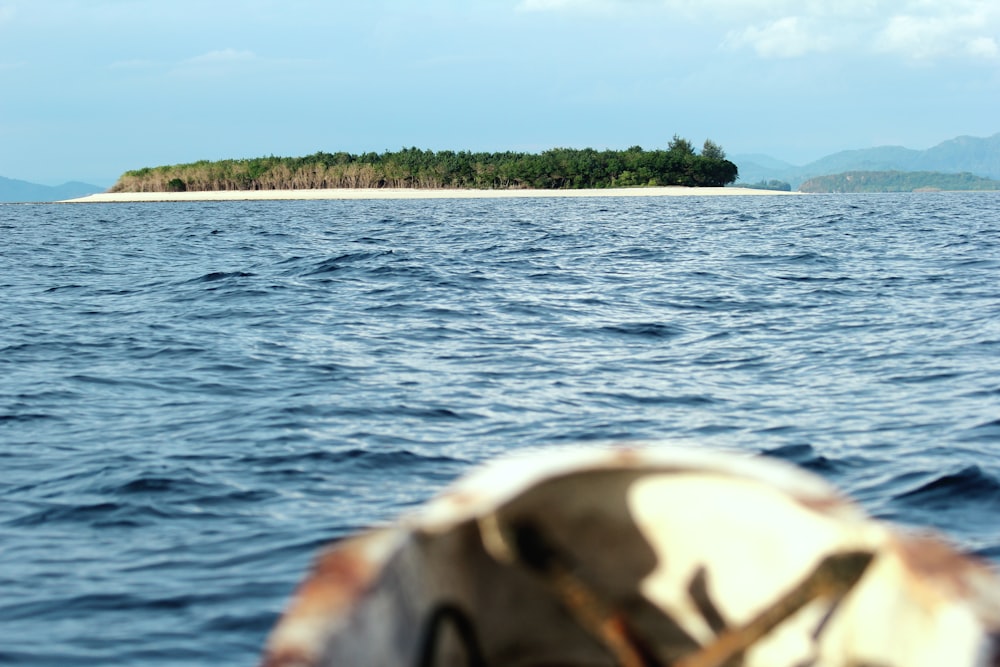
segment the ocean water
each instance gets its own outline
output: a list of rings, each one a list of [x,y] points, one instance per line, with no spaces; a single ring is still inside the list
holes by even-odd
[[[478,463],[511,450],[613,441],[674,440],[789,459],[833,481],[879,518],[943,530],[963,549],[1000,561],[1000,197],[995,193],[780,197],[268,202],[0,206],[0,665],[253,665],[274,621],[321,544],[405,512]]]

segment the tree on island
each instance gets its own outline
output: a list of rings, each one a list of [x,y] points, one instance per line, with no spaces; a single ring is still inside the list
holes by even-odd
[[[722,147],[717,144],[710,139],[706,139],[704,143],[701,155],[706,158],[720,160],[726,160],[726,155]]]
[[[567,189],[649,186],[698,186],[721,187],[734,182],[738,175],[737,166],[725,158],[725,152],[711,140],[706,140],[700,156],[689,141],[674,134],[666,150],[645,150],[637,145],[622,151],[556,148],[537,154],[509,152],[430,151],[412,147],[393,152],[353,154],[318,152],[310,156],[295,158],[269,157],[237,160],[207,161],[126,171],[112,188],[111,192],[134,192],[359,188]]]

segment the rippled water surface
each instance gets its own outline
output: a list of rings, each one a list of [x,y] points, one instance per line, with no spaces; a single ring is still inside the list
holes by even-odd
[[[1000,196],[985,193],[858,196],[294,202],[0,206],[0,663],[15,665],[252,665],[272,623],[321,543],[404,512],[483,459],[515,449],[594,441],[674,439],[779,456],[809,467],[848,491],[877,516],[944,529],[964,548],[1000,560]]]

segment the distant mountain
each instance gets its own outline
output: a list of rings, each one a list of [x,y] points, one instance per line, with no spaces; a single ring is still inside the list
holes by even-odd
[[[987,138],[979,138],[963,136],[944,142],[923,152],[917,163],[919,169],[933,170],[954,173],[965,171],[981,176],[993,179],[1000,179],[1000,133]]]
[[[809,164],[802,168],[808,177],[841,173],[849,171],[901,171],[920,170],[917,166],[919,151],[896,146],[886,146],[868,149],[842,151],[822,158]]]
[[[985,178],[1000,179],[1000,132],[990,137],[982,138],[964,136],[946,141],[926,150],[917,150],[896,146],[887,146],[865,149],[841,151],[802,166],[796,166],[762,155],[734,156],[730,158],[739,167],[739,180],[736,185],[772,180],[789,182],[794,190],[804,181],[816,177],[855,171],[929,171],[956,174],[967,172]]]
[[[78,182],[70,182],[57,186],[47,186],[24,181],[0,177],[0,202],[50,202],[81,197],[95,193],[104,192],[106,188],[90,184]]]

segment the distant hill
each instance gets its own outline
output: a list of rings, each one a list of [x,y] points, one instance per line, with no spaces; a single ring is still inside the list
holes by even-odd
[[[57,186],[46,186],[25,181],[0,177],[0,202],[50,202],[81,197],[95,193],[104,192],[106,188],[90,184],[78,182],[70,182]]]
[[[799,185],[800,192],[819,193],[868,193],[928,191],[942,190],[951,191],[991,191],[1000,190],[1000,181],[980,177],[967,172],[956,174],[938,172],[918,171],[853,171],[844,173],[815,177],[807,180]]]
[[[742,155],[729,158],[740,168],[738,185],[773,180],[786,181],[796,190],[805,181],[815,177],[857,171],[920,171],[956,174],[965,172],[988,179],[1000,179],[1000,132],[990,137],[982,138],[964,136],[946,141],[926,150],[915,150],[897,146],[887,146],[865,149],[841,151],[802,166],[796,166],[762,155]]]

